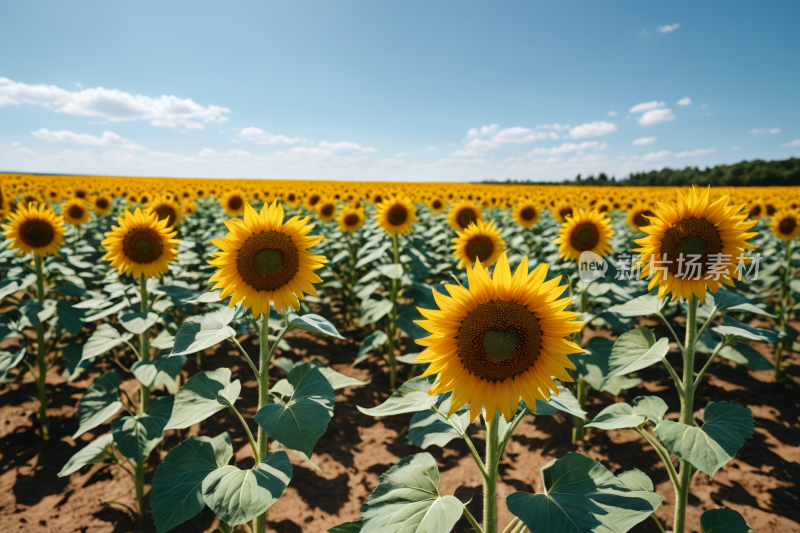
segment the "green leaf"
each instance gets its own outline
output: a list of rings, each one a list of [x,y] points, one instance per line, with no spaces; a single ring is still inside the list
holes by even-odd
[[[172,356],[192,354],[206,349],[234,336],[236,331],[228,325],[234,320],[240,309],[239,305],[233,308],[223,307],[201,316],[193,316],[186,319],[175,336]]]
[[[286,403],[278,404],[274,403],[263,406],[255,415],[254,420],[272,437],[288,448],[301,451],[310,457],[314,446],[325,431],[332,416],[335,397],[334,390],[323,374],[311,363],[303,363],[293,368],[288,377],[288,381],[294,389],[292,394]]]
[[[60,349],[65,360],[64,363],[64,368],[62,372],[62,377],[68,381],[73,381],[84,370],[90,366],[91,362],[88,360],[82,360],[82,346],[77,344],[68,344]]]
[[[357,269],[374,261],[382,257],[386,251],[392,246],[391,243],[385,243],[379,248],[375,250],[369,254],[359,259],[354,267]]]
[[[723,508],[711,509],[707,510],[701,515],[700,524],[702,533],[752,533],[752,529],[747,524],[741,514],[734,510],[725,507]]]
[[[110,370],[95,379],[82,397],[78,406],[77,415],[79,422],[79,428],[71,438],[76,439],[84,433],[104,423],[121,409],[123,405],[119,398],[119,392],[120,379],[116,371]]]
[[[590,386],[596,390],[608,392],[615,396],[619,394],[621,390],[635,387],[643,381],[639,378],[631,378],[626,376],[608,377],[608,365],[614,341],[603,337],[593,337],[586,346],[583,354],[573,354],[568,357],[575,364],[579,372]]]
[[[402,265],[398,264],[386,264],[384,265],[379,265],[378,269],[382,274],[390,279],[394,280],[401,279],[403,275],[403,269]]]
[[[629,489],[633,491],[641,491],[654,492],[655,488],[651,479],[643,472],[635,468],[632,470],[624,472],[616,476],[618,480],[624,484]]]
[[[536,405],[535,415],[551,415],[561,411],[585,420],[588,413],[583,410],[575,397],[569,389],[558,383],[557,386],[558,394],[550,393],[550,401],[546,402],[537,398]]]
[[[227,368],[221,368],[216,370],[200,372],[188,379],[175,397],[174,406],[165,429],[183,429],[200,422],[219,411],[233,405],[240,394],[241,385],[238,379],[231,382],[231,370]]]
[[[704,414],[704,425],[700,428],[664,419],[656,426],[654,433],[671,453],[712,477],[720,467],[731,460],[744,443],[744,439],[752,437],[753,419],[750,410],[740,405],[726,402],[710,402],[706,407]]]
[[[68,332],[72,334],[76,334],[80,332],[84,325],[83,319],[84,311],[80,309],[75,309],[70,301],[66,300],[58,300],[56,305],[57,309],[57,314],[59,322],[64,328]]]
[[[83,319],[85,323],[94,322],[116,313],[120,311],[129,305],[127,300],[123,300],[115,304],[105,308],[92,315],[86,316]]]
[[[175,337],[169,334],[168,330],[164,329],[150,342],[150,346],[162,350],[169,350],[171,351],[174,347]]]
[[[366,299],[361,308],[362,311],[359,323],[362,327],[376,322],[392,311],[393,305],[391,301],[387,299],[383,299],[378,301]],[[369,305],[366,304],[370,301]]]
[[[312,361],[317,367],[317,368],[327,380],[335,391],[336,390],[347,387],[367,385],[370,382],[365,382],[345,375],[323,365],[319,360],[316,359]]]
[[[20,311],[23,315],[29,321],[32,326],[37,326],[41,323],[44,323],[52,317],[56,310],[57,302],[50,300],[46,300],[43,306],[37,300],[29,299],[20,309]]]
[[[73,455],[67,462],[58,474],[58,477],[65,477],[70,475],[86,465],[102,462],[111,455],[111,446],[113,442],[113,436],[110,432],[95,439]]]
[[[0,280],[0,300],[4,299],[5,297],[25,289],[31,285],[36,281],[36,274],[29,274],[22,278],[17,277],[13,278],[10,277],[6,279]]]
[[[214,512],[219,519],[232,526],[243,524],[264,513],[284,493],[292,475],[292,466],[285,451],[278,451],[269,454],[251,470],[241,470],[232,464],[212,471],[202,482],[202,493],[204,501]]]
[[[361,520],[356,522],[351,522],[338,525],[328,530],[327,529],[328,533],[360,533],[362,528],[362,524]]]
[[[7,352],[4,351],[0,352],[0,382],[4,382],[7,378],[9,371],[16,367],[21,362],[25,355],[26,351],[24,345],[20,350],[15,353]]]
[[[128,332],[138,335],[146,331],[158,321],[159,315],[151,311],[146,311],[142,312],[136,311],[128,310],[119,314],[118,317],[119,322]]]
[[[121,334],[112,326],[106,323],[99,325],[83,346],[81,361],[90,359],[103,354],[120,345],[130,340],[134,336],[131,333]]]
[[[355,360],[353,364],[355,366],[365,359],[369,354],[379,347],[384,345],[387,341],[388,337],[384,331],[380,330],[376,330],[369,334],[362,342]]]
[[[635,414],[631,406],[624,402],[619,402],[611,405],[602,410],[586,427],[594,427],[605,430],[629,428],[634,428],[645,422],[646,416]]]
[[[668,301],[668,298],[659,298],[655,295],[651,294],[645,294],[622,304],[613,306],[607,309],[608,312],[613,312],[625,317],[630,317],[647,316],[655,314],[661,311]]]
[[[435,460],[429,453],[420,453],[402,459],[381,476],[377,486],[361,507],[362,524],[361,533],[449,533],[462,515],[463,506],[459,500],[453,496],[440,496],[439,491],[440,474]]]
[[[417,352],[415,353],[410,353],[399,356],[396,356],[396,361],[402,362],[403,364],[418,365],[427,365],[430,363],[423,361],[419,361],[415,359],[421,353]]]
[[[632,407],[633,414],[644,415],[647,419],[657,425],[661,420],[662,421],[668,409],[668,407],[664,400],[659,397],[653,396],[638,396],[633,400]]]
[[[159,465],[154,475],[152,483],[151,503],[152,511],[158,533],[162,533],[170,530],[197,515],[205,506],[202,491],[202,484],[209,473],[226,465],[232,454],[232,447],[230,436],[225,432],[214,439],[191,437],[174,447]]]
[[[531,494],[521,491],[512,494],[506,499],[509,510],[531,530],[537,533],[582,533],[595,532],[599,533],[626,532],[644,520],[657,509],[664,497],[649,491],[633,490],[599,463],[579,453],[569,452],[563,458],[549,462],[541,471],[545,494]]]
[[[727,315],[723,315],[724,325],[712,328],[713,331],[724,337],[728,344],[735,343],[746,343],[752,340],[770,343],[775,343],[778,336],[777,332],[755,328],[741,323]]]
[[[454,439],[463,435],[470,422],[468,409],[463,408],[449,417],[461,430],[460,432],[439,414],[434,411],[428,411],[418,412],[413,415],[409,426],[408,437],[409,442],[424,449],[432,445],[443,447]]]
[[[716,306],[718,311],[732,310],[735,311],[749,312],[773,318],[778,318],[762,309],[752,304],[751,300],[740,294],[722,289],[718,289],[716,293],[707,292],[706,299],[704,306],[710,308]]]
[[[614,344],[609,360],[609,377],[620,376],[646,368],[662,360],[669,350],[669,343],[667,338],[660,339],[656,342],[652,332],[647,327],[639,327],[620,336]]]
[[[302,316],[294,315],[290,318],[290,324],[295,327],[301,329],[322,334],[340,339],[344,339],[333,324],[323,317],[315,314],[307,314]]]
[[[159,373],[163,373],[165,377],[174,381],[187,360],[186,356],[170,356],[169,350],[162,350],[154,359],[147,361],[137,361],[132,365],[131,370],[138,381],[142,384],[148,387],[152,387],[156,381]]]
[[[163,432],[173,406],[174,396],[164,396],[153,400],[147,413],[141,413],[135,416],[124,416],[114,420],[111,425],[116,447],[124,456],[133,462],[137,463],[146,459],[154,448],[163,439]]]
[[[432,396],[428,394],[435,381],[436,375],[417,378],[405,382],[381,405],[371,408],[364,408],[357,406],[358,410],[362,413],[371,416],[387,416],[428,410],[437,403],[438,395]]]
[[[718,355],[734,362],[745,365],[756,370],[773,370],[773,364],[757,351],[746,344],[738,344],[734,346],[726,346],[720,350]]]

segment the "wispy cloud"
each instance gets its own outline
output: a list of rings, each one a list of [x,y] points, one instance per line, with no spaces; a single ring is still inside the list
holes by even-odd
[[[608,116],[613,117],[618,115],[619,114],[615,111],[611,110],[609,111],[608,112]]]
[[[670,33],[678,29],[681,26],[677,23],[673,24],[665,25],[658,27],[658,30],[663,33]]]
[[[528,156],[537,155],[557,155],[572,152],[591,150],[603,150],[607,148],[607,144],[596,141],[585,141],[578,144],[572,143],[564,143],[559,146],[551,148],[535,148],[528,153]]]
[[[613,123],[602,121],[595,121],[597,122],[588,123],[576,126],[569,130],[569,136],[574,139],[603,136],[618,130],[617,126]]]
[[[775,127],[777,128],[765,129],[754,129],[750,130],[751,135],[752,134],[778,134],[782,133],[782,129]]]
[[[682,106],[686,106],[691,104],[691,102],[692,102],[690,97],[684,97],[677,101],[677,105]]]
[[[680,159],[680,158],[691,157],[708,154],[713,152],[717,149],[713,148],[708,149],[699,149],[688,151],[683,151],[675,154],[674,157]]]
[[[640,117],[637,120],[640,125],[651,125],[674,120],[675,117],[671,109],[655,109],[646,112]]]
[[[639,138],[634,140],[631,145],[639,146],[651,144],[657,140],[657,137],[642,137],[644,138]]]
[[[637,113],[666,106],[664,101],[652,101],[638,104],[629,109],[629,113]]]
[[[781,145],[783,147],[800,147],[800,139],[796,139],[792,141]]]
[[[310,141],[299,137],[290,137],[283,135],[276,135],[255,127],[244,127],[239,133],[239,135],[242,139],[264,145],[283,144],[291,144],[306,143]]]
[[[51,142],[64,142],[101,147],[118,147],[133,150],[144,150],[145,148],[136,144],[129,140],[124,138],[113,132],[109,131],[104,131],[100,137],[87,134],[80,134],[66,130],[55,131],[43,128],[30,133],[40,139]]]

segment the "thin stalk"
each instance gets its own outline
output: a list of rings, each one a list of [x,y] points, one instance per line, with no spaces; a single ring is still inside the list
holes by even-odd
[[[694,381],[693,390],[693,394],[696,390],[698,385],[701,379],[715,359],[718,354],[725,345],[723,342],[718,343],[718,344],[706,363],[696,377]]]
[[[246,360],[254,373],[257,381],[260,375],[259,371],[256,367],[252,360],[244,349],[238,341],[235,336],[231,336],[231,341],[235,343]]]
[[[235,407],[236,406],[230,405],[231,408],[237,416],[242,424],[245,430],[249,440],[252,449],[254,454],[255,462],[257,465],[261,459],[259,452],[259,450],[252,433],[249,428],[246,422],[240,413]]]
[[[497,481],[500,455],[499,454],[499,421],[500,413],[496,410],[491,422],[486,425],[486,457],[485,462],[488,475],[484,480],[484,533],[496,533],[497,529],[496,503],[497,497]]]
[[[655,314],[660,317],[664,323],[668,328],[676,342],[682,355],[683,355],[685,349],[680,339],[668,320],[661,311],[660,311]]]
[[[474,517],[469,511],[466,506],[467,505],[462,505],[463,508],[462,513],[467,520],[470,524],[476,533],[484,533],[483,530]]]
[[[696,315],[698,303],[697,295],[692,294],[689,301],[687,317],[683,379],[683,400],[679,422],[690,427],[694,425],[693,416],[694,378],[694,365],[696,341],[698,336]],[[676,502],[673,527],[675,533],[684,533],[685,529],[686,512],[692,474],[692,466],[684,460],[680,460],[679,471],[679,485],[675,486]]]
[[[511,533],[520,523],[520,521],[518,517],[514,517],[510,523],[509,521],[509,523],[503,531],[503,533]]]
[[[673,464],[670,458],[669,452],[653,437],[646,431],[640,428],[634,428],[638,433],[649,442],[661,459],[666,468],[671,481],[672,481],[674,487],[680,487],[680,480]]]
[[[792,241],[788,241],[786,245],[786,265],[783,282],[781,288],[781,306],[779,316],[779,332],[785,332],[785,324],[788,318],[789,294],[789,286],[791,263]],[[776,342],[774,346],[774,355],[775,359],[774,376],[775,381],[779,381],[782,377],[782,370],[781,372],[783,347],[785,337],[781,337]]]
[[[465,433],[450,420],[450,418],[440,411],[434,406],[431,408],[447,421],[460,435],[467,445],[479,469],[484,480],[487,479],[488,475],[485,466],[469,436]]]
[[[717,307],[715,305],[709,314],[707,319],[701,328],[697,333],[696,337],[698,338],[702,335],[709,325],[711,325],[718,311]]]
[[[144,501],[144,466],[145,458],[135,464],[134,475],[136,493],[136,499],[137,511],[143,525],[145,521],[144,518],[145,514]]]
[[[45,441],[49,439],[49,421],[47,415],[46,372],[46,363],[45,361],[47,346],[44,339],[44,323],[40,321],[37,327],[37,361],[38,371],[35,375],[40,405],[39,406],[39,418],[42,429],[42,437]],[[43,273],[41,256],[34,254],[35,265],[37,278],[37,299],[39,304],[43,306],[45,298]]]
[[[516,428],[522,420],[527,414],[531,412],[527,406],[526,406],[520,414],[518,414],[516,418],[508,428],[501,442],[499,451],[500,457],[503,454],[512,435]]]
[[[576,398],[580,408],[585,410],[587,395],[586,382],[582,375],[578,372],[576,380]],[[575,444],[584,437],[584,420],[579,417],[573,415],[572,443]],[[579,310],[582,315],[586,310],[586,288],[580,291]],[[582,347],[582,331],[579,331],[574,334],[574,341],[577,345]]]
[[[398,315],[397,301],[399,280],[391,279],[391,294],[390,296],[393,307],[389,316],[387,338],[388,336],[387,347],[390,370],[390,390],[394,391],[396,388],[396,362],[395,345],[396,323]],[[392,233],[394,261],[395,265],[399,264],[399,249],[397,233]]]
[[[149,336],[149,328],[139,335],[140,346],[139,356],[142,361],[150,361]],[[150,405],[150,387],[140,383],[140,412],[145,414],[148,410]],[[143,273],[140,276],[140,292],[141,296],[140,311],[143,313],[147,312],[148,307],[147,279]]]
[[[650,517],[655,521],[659,528],[659,529],[662,533],[666,533],[665,529],[664,528],[659,520],[654,513],[651,513]]]

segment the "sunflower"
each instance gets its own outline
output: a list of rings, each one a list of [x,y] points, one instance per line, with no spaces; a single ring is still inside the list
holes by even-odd
[[[66,243],[63,238],[64,230],[64,222],[62,217],[57,215],[53,209],[45,203],[20,205],[16,211],[9,216],[9,223],[1,226],[5,233],[6,239],[11,240],[10,247],[18,249],[25,253],[31,252],[42,257],[52,254],[58,256],[58,246]]]
[[[71,196],[75,198],[86,199],[89,195],[88,189],[82,186],[74,186],[71,191]]]
[[[770,218],[769,227],[773,234],[779,239],[785,241],[790,241],[800,235],[800,212],[786,208],[775,212]]]
[[[364,210],[363,207],[355,207],[347,205],[339,213],[337,217],[338,226],[341,231],[348,232],[352,232],[358,230],[363,224],[365,220]]]
[[[182,220],[183,213],[179,204],[173,200],[169,199],[165,196],[163,196],[154,200],[146,209],[145,214],[156,213],[158,220],[167,220],[167,227],[169,228],[173,227]]]
[[[310,209],[314,209],[317,204],[322,200],[322,196],[319,192],[313,191],[308,193],[304,201],[305,206]]]
[[[259,213],[246,203],[244,220],[236,219],[224,221],[229,231],[225,238],[211,241],[223,251],[212,254],[215,258],[208,262],[219,268],[209,281],[218,283],[214,288],[222,288],[221,299],[232,295],[229,306],[233,306],[240,301],[257,316],[269,313],[271,300],[277,310],[292,308],[299,310],[299,299],[304,299],[304,293],[316,296],[317,292],[312,284],[322,281],[313,271],[320,269],[327,260],[324,256],[313,255],[308,249],[321,241],[324,236],[306,236],[315,226],[307,223],[310,217],[294,217],[283,224],[284,208],[278,201],[266,206]]]
[[[158,276],[168,271],[169,263],[175,259],[178,240],[174,239],[176,232],[171,232],[167,226],[167,219],[160,220],[155,212],[145,213],[138,207],[133,214],[128,209],[118,219],[119,227],[111,226],[111,232],[104,234],[107,238],[101,243],[107,252],[102,260],[111,261],[111,267],[118,268],[120,274],[129,274],[136,280],[142,275],[148,278]]]
[[[552,214],[560,223],[564,223],[567,217],[571,217],[573,213],[574,209],[571,203],[563,201],[556,201],[551,210]]]
[[[316,205],[316,210],[318,218],[323,222],[327,222],[335,218],[336,214],[336,204],[333,200],[325,199],[319,201]]]
[[[567,218],[559,229],[560,235],[553,243],[559,244],[559,257],[567,259],[578,259],[583,252],[590,251],[601,256],[611,251],[609,240],[615,233],[611,228],[611,221],[604,213],[600,213],[595,210],[585,211],[581,208],[576,208],[573,212],[573,216]]]
[[[655,216],[651,206],[642,203],[640,204],[634,204],[628,211],[626,217],[626,222],[633,232],[641,232],[641,228],[650,224],[647,217]]]
[[[109,213],[112,207],[112,199],[109,195],[105,194],[101,194],[91,198],[92,207],[96,213],[101,215],[105,215]]]
[[[524,228],[528,228],[535,224],[539,221],[540,215],[539,207],[535,201],[528,200],[517,203],[514,209],[512,219]]]
[[[89,221],[91,216],[91,212],[86,200],[79,198],[73,198],[61,204],[61,212],[63,217],[66,222],[74,226],[79,226]]]
[[[415,341],[427,348],[416,357],[417,361],[432,363],[423,375],[440,374],[429,395],[453,391],[450,407],[450,415],[469,403],[470,419],[474,421],[484,409],[487,422],[491,422],[497,408],[508,422],[518,408],[520,396],[533,412],[537,399],[550,400],[550,391],[557,392],[552,376],[564,381],[573,381],[566,370],[575,368],[567,356],[583,350],[565,337],[582,329],[581,322],[574,320],[579,314],[563,311],[570,302],[569,298],[557,299],[567,287],[559,286],[560,276],[545,282],[548,265],[542,264],[529,274],[526,257],[512,277],[505,252],[498,261],[492,279],[479,261],[473,268],[467,267],[469,289],[457,284],[445,284],[450,296],[432,291],[439,310],[418,309],[426,319],[416,322],[433,335]]]
[[[230,216],[235,216],[243,214],[245,211],[245,205],[247,205],[246,195],[242,190],[232,190],[225,193],[220,201],[220,203],[224,211]]]
[[[430,212],[437,215],[443,213],[446,207],[446,205],[443,199],[437,196],[432,196],[425,202]]]
[[[462,200],[452,205],[448,211],[447,216],[447,220],[451,227],[457,231],[466,229],[471,223],[476,222],[482,219],[482,209],[470,201]]]
[[[766,208],[762,201],[754,200],[756,201],[751,202],[749,206],[748,218],[752,220],[758,220],[766,215]]]
[[[183,215],[189,216],[195,213],[196,207],[196,201],[189,199],[183,202]]]
[[[381,203],[377,204],[377,213],[374,217],[387,233],[391,234],[395,233],[402,234],[411,232],[411,224],[417,222],[416,211],[416,207],[410,199],[402,196],[391,196],[384,199]]]
[[[301,200],[300,196],[296,193],[291,191],[290,192],[286,192],[283,198],[283,202],[289,207],[296,209],[299,207]]]
[[[477,260],[486,267],[493,264],[500,256],[504,252],[505,242],[500,236],[500,230],[495,226],[494,221],[478,221],[478,223],[473,223],[465,230],[457,232],[457,237],[453,239],[453,254],[459,261],[458,268],[474,265]]]
[[[659,284],[658,297],[671,293],[673,301],[682,296],[687,299],[693,294],[704,303],[706,285],[714,293],[722,283],[733,287],[731,277],[737,272],[737,265],[744,249],[753,249],[757,247],[746,242],[758,233],[747,233],[757,222],[746,221],[747,211],[740,205],[730,205],[730,197],[726,195],[713,202],[709,200],[710,186],[704,193],[694,186],[686,197],[678,193],[677,207],[659,202],[654,217],[650,218],[650,225],[642,228],[647,236],[634,242],[643,247],[633,250],[641,253],[642,277],[651,276],[649,290]],[[690,256],[690,261],[681,261],[685,256]],[[654,261],[663,262],[657,269]]]

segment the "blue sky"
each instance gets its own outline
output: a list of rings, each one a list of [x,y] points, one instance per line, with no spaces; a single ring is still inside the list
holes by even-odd
[[[4,2],[0,10],[0,171],[122,175],[410,181],[557,180],[602,172],[620,177],[636,171],[800,156],[799,2],[608,2],[324,1],[279,2]]]

